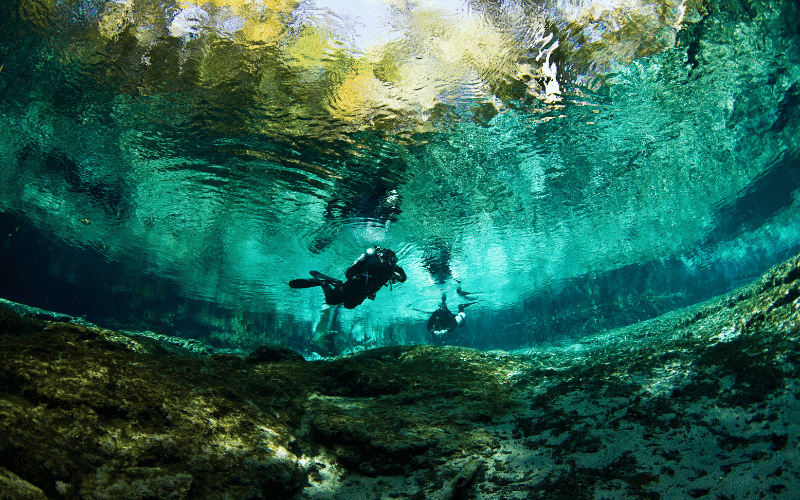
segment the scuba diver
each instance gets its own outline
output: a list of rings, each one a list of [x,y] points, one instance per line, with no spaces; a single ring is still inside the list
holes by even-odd
[[[456,327],[464,325],[465,314],[464,309],[468,306],[476,303],[477,300],[471,302],[459,304],[458,309],[459,313],[456,315],[449,310],[446,304],[446,294],[442,294],[442,301],[437,310],[432,313],[427,323],[427,329],[429,333],[433,334],[435,340],[439,343],[444,341],[446,335],[454,331]]]
[[[311,271],[312,279],[296,279],[289,282],[290,288],[308,288],[318,286],[322,287],[326,303],[330,305],[343,304],[345,308],[351,309],[361,304],[367,298],[374,300],[377,291],[387,285],[391,288],[391,284],[398,282],[405,282],[407,278],[403,268],[397,265],[397,257],[392,250],[375,247],[366,250],[345,272],[346,282],[326,276],[316,271]]]

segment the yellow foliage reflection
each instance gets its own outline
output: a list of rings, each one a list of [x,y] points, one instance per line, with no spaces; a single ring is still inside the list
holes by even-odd
[[[434,117],[458,105],[477,114],[464,118],[485,123],[511,103],[554,103],[569,85],[601,81],[604,74],[633,60],[669,47],[689,10],[697,21],[696,2],[689,4],[669,0],[590,4],[502,4],[474,2],[468,11],[456,12],[431,3],[385,0],[388,35],[365,46],[354,46],[350,37],[358,25],[355,21],[337,18],[335,13],[319,14],[312,3],[295,0],[176,0],[172,4],[154,0],[110,0],[97,7],[97,15],[72,30],[70,40],[91,58],[104,53],[113,74],[107,79],[122,92],[149,95],[171,92],[194,97],[223,115],[229,107],[248,111],[247,123],[220,116],[206,124],[230,132],[243,131],[332,138],[353,130],[383,129],[401,132],[431,130]],[[57,31],[58,16],[79,8],[79,0],[60,2],[23,0],[24,18],[35,25]],[[80,30],[87,43],[83,44],[73,35]]]

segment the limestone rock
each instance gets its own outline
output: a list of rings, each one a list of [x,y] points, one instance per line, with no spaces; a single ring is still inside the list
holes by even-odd
[[[20,478],[16,475],[0,465],[0,497],[4,500],[48,500],[41,489]]]
[[[296,352],[281,346],[267,346],[265,345],[258,348],[248,355],[246,360],[249,363],[279,362],[284,361],[304,361],[304,358]]]
[[[477,351],[455,347],[392,346],[310,363],[290,354],[272,359],[277,350],[262,350],[248,363],[239,355],[220,353],[204,356],[148,336],[129,335],[92,326],[55,321],[55,315],[22,316],[0,309],[0,482],[3,498],[96,499],[231,499],[472,498],[485,500],[553,498],[787,498],[800,489],[800,348],[800,255],[774,269],[752,285],[698,305],[650,320],[562,345],[532,346],[514,353]]]
[[[188,498],[189,491],[193,483],[193,478],[190,474],[184,473],[170,474],[158,468],[136,467],[120,470],[101,467],[82,484],[81,493],[84,498],[95,500],[144,500],[148,499],[169,500],[183,500]]]

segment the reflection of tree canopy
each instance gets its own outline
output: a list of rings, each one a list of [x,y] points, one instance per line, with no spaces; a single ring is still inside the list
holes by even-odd
[[[290,0],[210,0],[199,5],[180,0],[170,5],[152,0],[117,0],[90,4],[82,0],[48,1],[22,0],[23,17],[60,35],[65,33],[69,52],[78,54],[78,61],[103,70],[92,77],[125,93],[149,95],[174,93],[192,98],[210,127],[226,127],[224,131],[332,138],[348,131],[363,129],[422,131],[464,119],[485,123],[505,107],[552,101],[558,94],[575,86],[599,84],[605,74],[633,60],[673,45],[675,33],[689,13],[697,14],[693,2],[673,5],[674,0],[599,6],[559,6],[543,3],[474,1],[470,12],[456,15],[427,4],[387,0],[398,36],[358,52],[347,46],[337,28],[310,17],[308,4]]]

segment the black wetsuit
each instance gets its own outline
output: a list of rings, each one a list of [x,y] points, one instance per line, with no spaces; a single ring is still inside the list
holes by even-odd
[[[434,335],[443,335],[452,331],[459,325],[456,316],[445,305],[444,307],[440,306],[430,317],[427,323],[427,330]]]
[[[396,264],[397,258],[392,250],[377,248],[370,248],[358,258],[347,270],[345,274],[347,281],[343,282],[337,279],[331,278],[314,271],[310,272],[315,278],[311,280],[305,279],[293,280],[289,283],[292,288],[305,288],[313,286],[321,286],[325,295],[326,303],[330,305],[343,304],[346,308],[351,309],[361,304],[367,298],[374,299],[377,292],[385,285],[396,282],[405,282],[407,278],[403,269]]]
[[[458,327],[464,325],[465,314],[464,309],[468,306],[477,302],[475,301],[458,305],[459,314],[453,314],[446,305],[446,294],[442,294],[442,301],[438,309],[432,313],[427,323],[427,331],[432,334],[431,340],[435,343],[441,345],[448,343],[453,340],[451,333]]]

